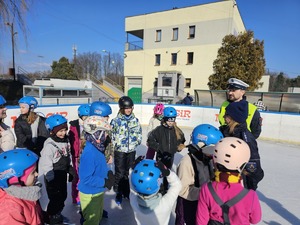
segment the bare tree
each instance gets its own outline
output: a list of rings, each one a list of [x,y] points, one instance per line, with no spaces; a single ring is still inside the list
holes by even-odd
[[[86,52],[88,53],[83,53],[78,55],[75,62],[73,62],[75,65],[75,73],[78,79],[98,79],[98,80],[102,78],[101,73],[101,58],[102,60],[101,54],[100,54],[96,52],[90,53],[92,52]]]

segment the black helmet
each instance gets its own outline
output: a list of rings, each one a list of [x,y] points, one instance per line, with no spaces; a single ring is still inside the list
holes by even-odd
[[[118,102],[119,106],[120,109],[127,108],[132,108],[134,104],[133,103],[132,99],[130,97],[126,96],[122,96],[119,100]]]

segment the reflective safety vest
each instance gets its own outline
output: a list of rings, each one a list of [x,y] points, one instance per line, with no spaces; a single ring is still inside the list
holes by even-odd
[[[248,102],[248,116],[246,120],[248,130],[251,131],[250,126],[252,119],[257,108],[256,106]],[[224,101],[220,108],[219,116],[218,117],[220,125],[226,125],[224,118],[224,117],[226,111],[226,107],[231,103],[228,101]]]

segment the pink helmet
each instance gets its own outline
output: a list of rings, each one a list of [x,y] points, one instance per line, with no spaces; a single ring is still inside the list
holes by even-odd
[[[214,154],[214,162],[219,164],[225,167],[229,170],[236,170],[240,172],[244,169],[244,167],[249,160],[250,158],[250,149],[247,143],[244,141],[238,138],[234,137],[227,137],[222,139],[216,144]]]
[[[163,104],[159,103],[157,103],[154,108],[154,114],[161,115],[163,114],[164,106]]]

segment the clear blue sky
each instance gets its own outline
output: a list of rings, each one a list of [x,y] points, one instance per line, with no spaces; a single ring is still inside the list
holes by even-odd
[[[53,60],[58,60],[63,56],[72,59],[72,47],[74,43],[77,47],[77,53],[92,52],[98,52],[102,54],[104,49],[113,53],[117,52],[123,55],[125,42],[125,17],[148,13],[172,9],[174,6],[178,8],[208,3],[217,1],[205,0],[131,0],[127,1],[121,0],[112,1],[96,0],[44,0],[42,1],[36,1],[27,15],[26,21],[28,29],[28,45],[24,45],[24,37],[21,33],[19,27],[14,27],[19,34],[15,35],[16,39],[15,58],[16,66],[20,66],[31,72],[38,70],[49,70]],[[246,28],[254,31],[255,39],[264,40],[265,51],[266,67],[275,72],[283,72],[290,77],[295,77],[300,75],[300,0],[237,0],[237,4]],[[6,72],[9,64],[12,64],[11,42],[9,30],[0,31],[0,68],[1,72]]]

